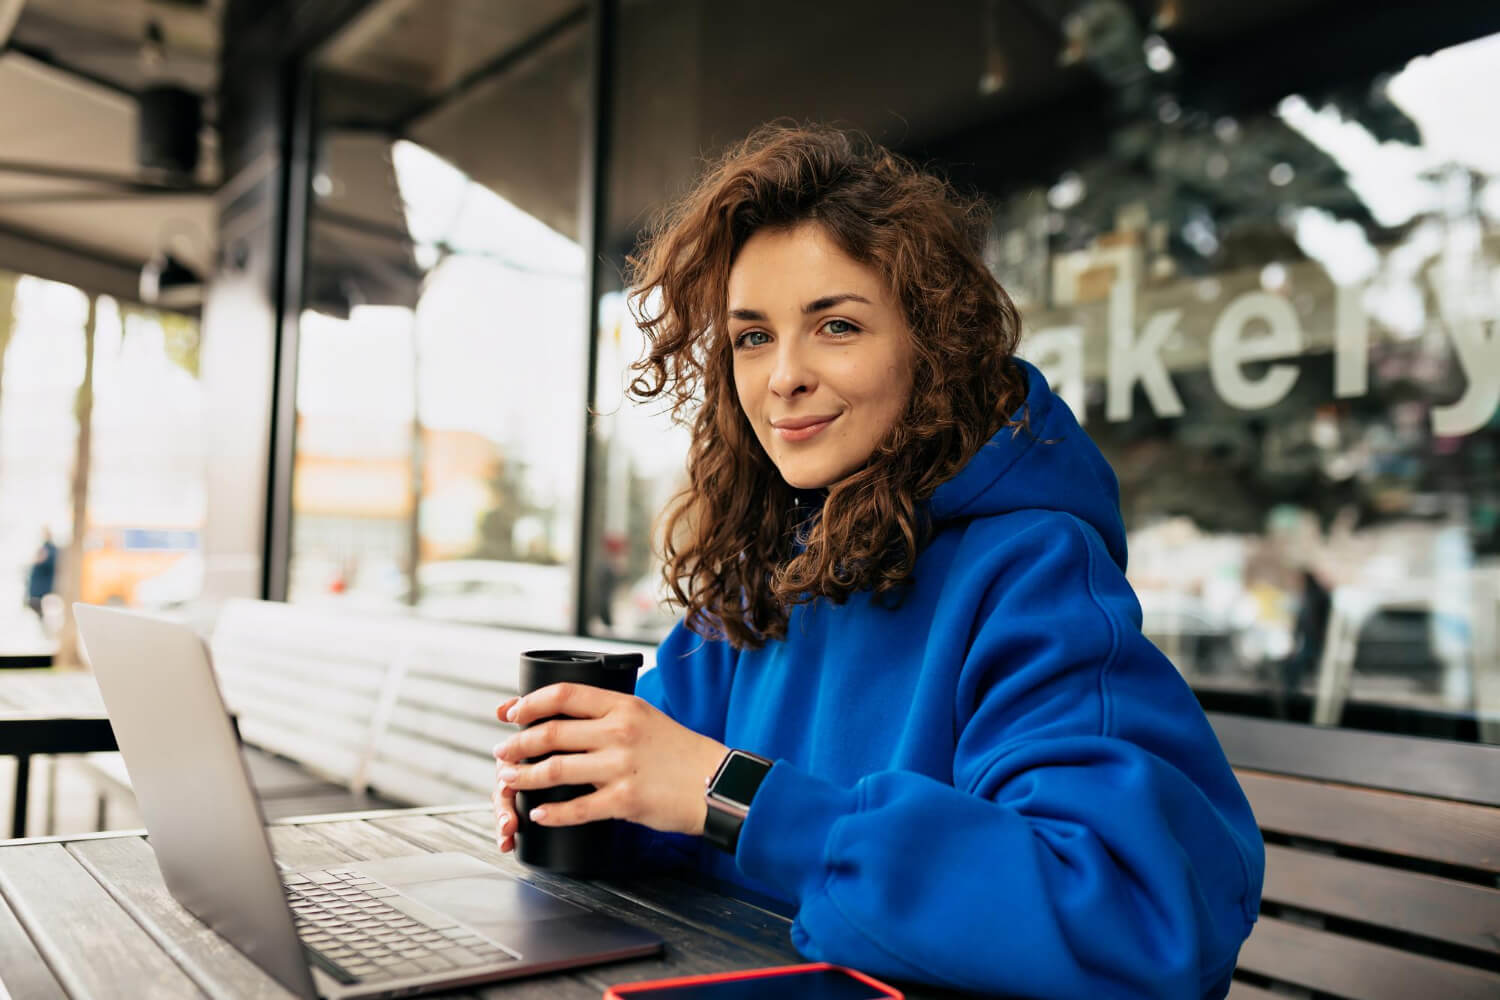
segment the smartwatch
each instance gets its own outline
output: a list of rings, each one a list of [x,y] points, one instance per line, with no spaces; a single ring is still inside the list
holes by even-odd
[[[773,761],[742,750],[731,749],[707,783],[706,798],[707,810],[703,837],[713,845],[730,854],[735,854],[740,831],[756,792],[773,765]]]

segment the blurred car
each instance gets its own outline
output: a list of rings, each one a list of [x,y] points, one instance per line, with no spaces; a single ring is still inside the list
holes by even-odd
[[[418,592],[417,613],[424,617],[464,623],[551,629],[572,629],[572,580],[568,566],[489,560],[448,560],[421,564],[418,569]]]
[[[681,611],[667,603],[663,582],[659,571],[653,569],[639,578],[629,587],[618,592],[612,606],[613,623],[612,634],[620,638],[656,642],[664,638],[681,617]]]
[[[167,606],[196,597],[202,587],[202,565],[198,531],[194,528],[91,525],[84,537],[80,598],[84,603],[135,606]],[[158,581],[141,593],[140,588],[153,578]]]
[[[204,580],[204,562],[200,549],[191,549],[161,572],[140,581],[134,587],[134,605],[144,608],[161,609],[175,608],[202,595]]]

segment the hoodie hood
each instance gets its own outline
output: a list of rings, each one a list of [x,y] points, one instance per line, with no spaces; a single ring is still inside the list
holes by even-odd
[[[1124,571],[1126,564],[1125,532],[1119,508],[1118,483],[1113,471],[1062,400],[1053,393],[1039,369],[1017,357],[1012,362],[1026,375],[1027,399],[1012,416],[1015,421],[1026,421],[1030,426],[1004,427],[951,479],[939,486],[929,502],[929,510],[938,526],[945,521],[1037,509],[1053,510],[1073,515],[1088,524],[1101,536],[1112,559]]]

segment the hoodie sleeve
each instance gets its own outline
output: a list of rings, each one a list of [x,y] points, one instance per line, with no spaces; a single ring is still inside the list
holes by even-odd
[[[727,642],[704,639],[680,621],[658,647],[654,666],[640,676],[635,694],[683,726],[723,742],[725,713],[737,655]],[[638,870],[702,869],[709,849],[699,837],[661,832],[633,823],[621,823],[616,840],[617,867]]]
[[[1175,670],[1140,632],[1138,604],[1096,533],[1068,515],[1045,514],[1024,531],[1009,533],[973,588],[970,639],[953,653],[963,658],[954,708],[953,784],[908,771],[878,771],[845,788],[779,760],[759,789],[741,835],[736,861],[745,875],[777,887],[798,905],[792,942],[810,959],[849,965],[879,975],[989,993],[1043,997],[1221,997],[1258,907],[1264,856],[1254,819],[1204,716]]]

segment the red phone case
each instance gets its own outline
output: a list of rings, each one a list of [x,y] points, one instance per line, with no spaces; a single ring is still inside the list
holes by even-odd
[[[827,963],[811,963],[802,965],[774,967],[668,979],[637,982],[608,987],[602,996],[602,1000],[629,1000],[633,994],[650,989],[663,989],[698,985],[729,981],[776,977],[805,972],[837,969],[876,989],[892,1000],[904,1000],[904,995],[894,988],[856,970]]]

